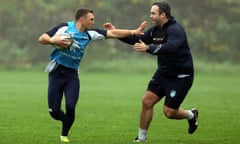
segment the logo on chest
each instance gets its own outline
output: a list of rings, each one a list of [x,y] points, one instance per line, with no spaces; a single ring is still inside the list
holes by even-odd
[[[165,38],[164,40],[164,37],[153,37],[153,42],[156,43],[160,43],[164,42]]]

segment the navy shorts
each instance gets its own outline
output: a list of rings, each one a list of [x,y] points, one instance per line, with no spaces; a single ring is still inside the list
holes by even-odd
[[[147,90],[152,92],[154,93],[161,98],[162,98],[165,96],[166,96],[164,104],[169,107],[174,109],[178,109],[185,98],[188,92],[192,85],[193,81],[193,75],[190,75],[186,77],[181,78],[175,77],[166,77],[162,76],[162,74],[157,71],[152,78],[153,79],[149,82]]]
[[[63,95],[65,95],[65,100],[66,108],[70,109],[74,109],[77,103],[79,96],[80,87],[80,83],[78,73],[78,71],[70,68],[65,67],[61,65],[57,65],[55,69],[51,72],[49,74],[48,93],[48,99],[49,111],[59,111],[61,108],[61,106]]]

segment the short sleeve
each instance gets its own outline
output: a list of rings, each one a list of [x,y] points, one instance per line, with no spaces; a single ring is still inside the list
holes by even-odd
[[[66,27],[69,25],[66,23],[59,23],[61,24],[57,25],[50,30],[46,32],[48,35],[52,37],[53,36],[61,29],[61,28]]]
[[[91,40],[102,40],[106,38],[107,32],[106,30],[94,29],[90,30],[87,31]]]

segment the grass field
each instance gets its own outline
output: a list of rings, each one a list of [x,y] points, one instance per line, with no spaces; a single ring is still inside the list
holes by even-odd
[[[136,137],[138,129],[138,121],[141,103],[141,98],[145,90],[147,84],[153,72],[143,74],[129,73],[90,73],[80,72],[81,82],[81,93],[77,108],[76,120],[72,129],[72,133],[70,137],[72,144],[132,144],[132,139]],[[162,101],[155,108],[155,115],[148,136],[148,144],[233,144],[239,142],[240,124],[239,120],[240,100],[239,90],[240,82],[238,74],[229,75],[225,74],[196,74],[194,85],[182,106],[185,108],[197,107],[200,111],[199,129],[192,135],[187,135],[187,123],[185,120],[181,121],[169,120],[164,117],[162,111]],[[51,119],[47,111],[47,74],[43,72],[17,71],[0,71],[0,144],[59,144],[60,123]]]

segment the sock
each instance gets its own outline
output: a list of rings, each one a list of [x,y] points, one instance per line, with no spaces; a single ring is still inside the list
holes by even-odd
[[[190,110],[188,110],[188,115],[187,119],[189,120],[194,118],[194,115],[192,111]]]
[[[147,130],[146,130],[139,128],[139,132],[138,137],[139,139],[144,140],[147,138]]]

